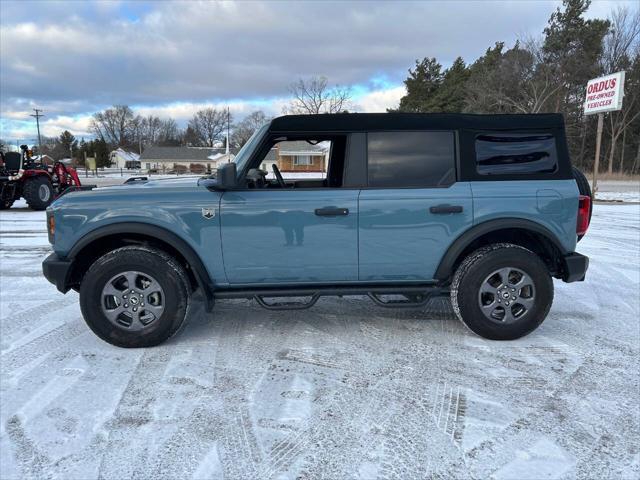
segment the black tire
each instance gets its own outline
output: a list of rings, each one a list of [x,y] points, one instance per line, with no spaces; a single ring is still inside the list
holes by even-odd
[[[0,200],[0,210],[10,209],[14,202],[14,200]]]
[[[176,333],[183,324],[187,313],[190,295],[187,277],[183,267],[171,256],[160,250],[139,246],[127,246],[112,251],[99,258],[87,271],[80,286],[80,304],[83,317],[93,332],[103,340],[113,345],[128,348],[150,347],[160,344]],[[103,307],[105,300],[103,290],[114,277],[131,271],[139,272],[143,278],[147,275],[158,283],[162,290],[162,305],[164,309],[160,315],[138,331],[132,331],[130,326],[116,324],[108,318]],[[123,289],[124,294],[129,293],[130,284]],[[145,293],[142,286],[139,293]],[[130,314],[125,311],[125,317]],[[142,315],[143,308],[139,308]]]
[[[451,300],[457,316],[471,331],[485,338],[495,340],[513,340],[524,336],[536,329],[545,319],[550,309],[553,299],[553,282],[545,264],[536,254],[520,246],[506,243],[500,243],[481,248],[468,256],[460,265],[454,275],[451,288]],[[522,305],[508,298],[510,311],[520,312],[520,316],[514,315],[513,323],[506,323],[486,317],[481,308],[481,288],[492,273],[503,268],[511,268],[526,273],[533,284],[531,307],[522,314]],[[504,305],[489,302],[489,308],[493,305],[498,308],[497,313],[504,312]],[[516,292],[512,294],[520,296],[521,290],[514,284]],[[512,286],[503,283],[500,289]],[[493,300],[497,302],[497,295]]]
[[[575,167],[573,167],[573,175],[578,187],[579,193],[581,195],[587,196],[591,199],[589,215],[589,222],[591,221],[594,199],[589,182],[584,173]],[[584,235],[578,236],[578,242],[582,239]]]
[[[31,209],[36,210],[44,210],[54,201],[54,191],[50,180],[45,174],[26,180],[23,187],[23,196]]]

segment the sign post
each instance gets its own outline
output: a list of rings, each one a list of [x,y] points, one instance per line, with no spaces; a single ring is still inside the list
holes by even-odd
[[[597,190],[597,176],[599,169],[599,165],[601,144],[601,140],[603,128],[603,113],[598,113],[597,126],[597,131],[595,153],[594,165],[592,187],[592,193],[594,198]]]
[[[603,114],[606,112],[616,111],[621,109],[624,95],[623,87],[624,89],[625,72],[621,71],[605,76],[590,80],[587,85],[584,112],[585,115],[598,114],[597,134],[592,187],[592,191],[595,196],[597,189],[597,178],[599,166],[602,133],[603,129]]]

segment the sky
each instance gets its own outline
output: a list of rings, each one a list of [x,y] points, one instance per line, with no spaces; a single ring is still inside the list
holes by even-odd
[[[395,2],[269,1],[217,2],[195,1],[98,1],[74,2],[0,0],[0,139],[33,143],[36,135],[33,107],[44,110],[41,126],[43,135],[58,136],[65,128],[78,137],[90,137],[90,115],[114,104],[129,104],[138,114],[175,118],[181,126],[201,107],[230,108],[236,121],[257,108],[278,116],[289,99],[288,86],[297,79],[323,75],[332,83],[351,87],[354,94],[351,111],[376,112],[396,107],[405,90],[402,82],[416,59],[435,56],[446,68],[459,55],[470,64],[498,40],[512,46],[517,38],[541,34],[551,13],[560,5],[560,1],[467,1],[463,0]],[[636,6],[636,2],[621,0],[594,0],[587,15],[605,19],[617,5]]]

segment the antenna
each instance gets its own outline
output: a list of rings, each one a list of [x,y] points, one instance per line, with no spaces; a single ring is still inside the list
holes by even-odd
[[[41,113],[44,110],[34,108],[35,114],[33,114],[29,115],[36,118],[37,125],[38,139],[38,153],[41,157],[42,156],[41,143],[41,138],[39,124],[39,118],[45,115]]]

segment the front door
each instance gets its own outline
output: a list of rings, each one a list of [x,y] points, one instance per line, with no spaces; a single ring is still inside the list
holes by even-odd
[[[358,189],[329,188],[302,189],[255,189],[225,192],[220,203],[222,244],[225,270],[228,282],[233,285],[254,284],[265,286],[271,284],[330,283],[354,281],[358,279],[358,231],[357,227]]]

